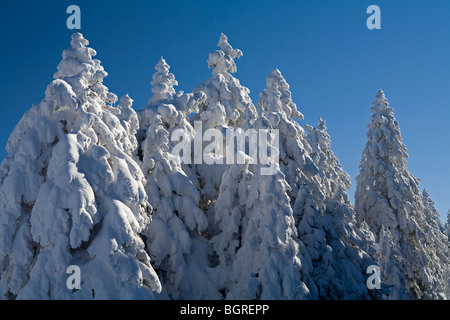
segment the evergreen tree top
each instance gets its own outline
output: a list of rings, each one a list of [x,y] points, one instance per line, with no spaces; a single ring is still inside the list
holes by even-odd
[[[89,41],[86,39],[84,37],[81,33],[77,32],[77,33],[72,34],[72,39],[70,43],[72,48],[75,49],[81,49],[89,45]]]
[[[403,142],[399,125],[394,115],[394,110],[390,107],[383,91],[379,90],[373,103],[371,108],[372,114],[370,122],[367,127],[369,128],[367,135],[368,140],[366,145],[365,154],[369,153],[377,159],[391,162],[400,168],[401,167],[406,166],[408,156],[406,147]]]
[[[315,131],[319,131],[325,133],[329,139],[329,135],[325,132],[329,129],[326,126],[326,121],[324,120],[320,117],[319,119],[316,127],[313,127],[307,124],[305,124],[305,128],[307,129],[309,133],[313,133]]]
[[[104,102],[112,104],[117,101],[117,96],[109,92],[107,87],[103,85],[103,79],[109,75],[101,65],[101,61],[92,58],[98,54],[95,50],[87,46],[90,42],[80,33],[72,33],[71,47],[63,51],[61,62],[57,66],[57,71],[54,75],[54,79],[63,80],[69,84],[77,96],[81,101],[86,101],[87,97],[90,93],[101,98]]]
[[[174,74],[170,73],[170,66],[166,62],[162,56],[155,67],[156,72],[153,75],[153,79],[151,82],[153,95],[147,104],[152,105],[161,100],[170,100],[171,97],[177,93],[173,87],[179,85],[175,78]]]
[[[216,51],[209,54],[208,63],[208,67],[213,69],[213,74],[220,74],[233,73],[237,71],[237,68],[234,59],[242,56],[243,54],[241,50],[237,49],[233,49],[231,45],[228,42],[228,38],[222,33],[219,40],[218,45],[221,49]]]
[[[268,76],[266,80],[266,88],[263,92],[259,94],[260,98],[259,105],[263,114],[266,114],[271,112],[279,114],[283,114],[286,118],[291,119],[291,118],[300,120],[304,119],[303,114],[297,110],[297,106],[292,100],[292,96],[289,85],[278,69],[274,69]]]
[[[122,97],[121,98],[118,105],[118,108],[123,109],[125,109],[132,108],[133,100],[134,99],[130,98],[128,94],[127,94]]]
[[[372,108],[370,109],[373,114],[372,121],[378,122],[383,124],[388,123],[392,124],[393,126],[398,127],[398,124],[394,116],[394,110],[389,105],[388,99],[385,96],[384,92],[380,89],[376,95],[375,100],[372,104]]]

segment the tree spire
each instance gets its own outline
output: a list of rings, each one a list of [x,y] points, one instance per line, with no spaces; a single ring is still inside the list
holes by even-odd
[[[237,49],[233,49],[228,42],[228,38],[222,33],[219,40],[218,45],[221,49],[216,51],[209,54],[208,63],[208,67],[213,68],[213,74],[226,73],[233,73],[237,71],[237,68],[234,59],[242,56],[243,54],[241,50]]]
[[[379,249],[378,264],[382,267],[388,264],[396,264],[395,275],[387,275],[382,281],[393,288],[390,298],[407,295],[411,298],[436,298],[438,293],[436,289],[441,282],[440,275],[434,273],[435,265],[440,260],[433,258],[439,254],[430,249],[438,246],[439,230],[436,231],[437,236],[427,240],[428,229],[436,229],[426,225],[433,213],[431,200],[427,201],[427,191],[422,195],[419,189],[419,180],[410,174],[406,166],[407,150],[402,141],[399,125],[389,104],[382,90],[379,90],[371,107],[372,115],[368,125],[367,142],[361,158],[359,174],[356,179],[355,208],[358,223],[366,222],[379,243],[383,244]],[[381,253],[394,251],[394,245],[397,253],[389,257]],[[430,274],[435,278],[430,282]],[[384,246],[392,246],[390,249]]]
[[[155,67],[156,72],[154,73],[153,78],[151,82],[153,95],[150,99],[148,103],[149,105],[153,105],[158,102],[162,100],[170,100],[176,93],[174,86],[179,85],[175,78],[174,74],[170,73],[170,67],[162,56]]]

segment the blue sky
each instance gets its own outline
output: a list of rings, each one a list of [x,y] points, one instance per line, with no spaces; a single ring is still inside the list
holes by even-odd
[[[409,151],[409,171],[421,180],[421,187],[428,189],[443,219],[450,208],[450,124],[450,0],[425,1],[337,0],[283,1],[254,0],[236,1],[199,0],[181,1],[42,1],[1,2],[0,9],[0,57],[2,64],[0,95],[0,159],[4,159],[7,138],[25,111],[42,100],[64,49],[69,47],[71,31],[66,28],[66,8],[73,3],[81,7],[82,31],[109,74],[103,83],[119,96],[128,93],[135,101],[135,109],[143,108],[151,94],[150,83],[154,66],[163,55],[179,83],[177,89],[188,92],[211,75],[206,62],[209,52],[216,50],[220,32],[225,33],[233,47],[241,49],[245,55],[237,61],[238,72],[234,75],[251,91],[251,98],[257,103],[257,93],[264,89],[266,76],[277,67],[290,85],[294,101],[305,116],[303,123],[315,125],[320,116],[326,120],[332,139],[332,148],[355,184],[361,153],[364,147],[371,104],[378,90],[383,89],[400,125],[404,141]],[[381,30],[368,30],[366,8],[373,3],[381,8]],[[351,198],[355,188],[353,184]]]

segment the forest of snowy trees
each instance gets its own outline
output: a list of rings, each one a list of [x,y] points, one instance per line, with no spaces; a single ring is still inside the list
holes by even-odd
[[[450,296],[450,224],[443,224],[429,192],[419,188],[419,180],[407,170],[408,153],[392,108],[381,89],[376,95],[368,122],[367,142],[362,153],[353,206],[348,193],[352,181],[333,152],[325,120],[319,119],[317,125],[299,124],[303,116],[292,99],[289,85],[277,68],[270,73],[255,106],[248,91],[232,74],[237,70],[236,59],[244,54],[230,45],[225,34],[220,36],[217,50],[208,54],[207,65],[212,71],[211,77],[195,87],[192,93],[176,92],[177,81],[163,57],[156,64],[147,106],[135,106],[128,95],[119,98],[102,83],[107,74],[83,34],[74,33],[69,48],[64,51],[53,80],[45,89],[45,98],[26,112],[10,136],[6,147],[8,155],[0,164],[0,299],[288,299],[445,299]],[[68,288],[68,266],[78,266],[82,283],[76,288]],[[380,288],[368,286],[373,265],[380,269]]]

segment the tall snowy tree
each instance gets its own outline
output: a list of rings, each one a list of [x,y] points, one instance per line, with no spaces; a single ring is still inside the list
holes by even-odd
[[[259,95],[258,110],[259,114],[268,120],[272,128],[279,130],[279,157],[280,167],[290,188],[289,192],[291,205],[296,223],[300,245],[304,245],[301,251],[303,263],[302,278],[311,292],[311,298],[318,298],[321,294],[326,295],[323,288],[330,283],[328,279],[336,278],[332,266],[332,249],[328,246],[324,229],[323,213],[322,204],[325,197],[319,185],[318,176],[319,169],[309,155],[313,151],[307,140],[305,131],[296,120],[303,120],[303,115],[298,111],[295,103],[293,102],[289,86],[279,70],[275,69],[268,75],[264,91]],[[321,274],[321,279],[317,276]]]
[[[137,127],[137,115],[131,108],[132,100],[127,96],[122,98],[117,108],[111,106],[118,98],[103,85],[103,80],[107,75],[99,61],[93,58],[97,52],[87,46],[88,42],[79,32],[72,35],[71,48],[65,50],[54,79],[47,87],[44,100],[27,111],[9,138],[7,146],[8,156],[1,164],[0,201],[0,292],[1,298],[16,299],[153,299],[153,292],[161,290],[160,282],[150,263],[141,234],[150,221],[151,207],[148,202],[144,187],[145,178],[137,163],[132,158],[133,149],[137,147],[134,137]],[[80,267],[81,288],[72,288],[65,285],[69,276],[66,272],[71,264]]]
[[[327,131],[325,120],[320,119],[316,127],[304,125],[308,132],[306,139],[312,148],[310,155],[319,169],[317,182],[322,190],[323,202],[318,198],[315,202],[324,204],[318,207],[322,209],[323,229],[328,247],[331,248],[332,261],[330,262],[333,276],[329,279],[318,272],[316,277],[322,284],[321,296],[334,299],[341,298],[352,299],[371,298],[381,298],[380,292],[368,292],[363,275],[366,271],[368,266],[375,263],[371,256],[374,252],[375,245],[373,237],[367,227],[358,228],[352,207],[347,192],[351,184],[350,176],[345,172],[336,156],[331,149],[331,138]],[[313,273],[317,271],[315,267]]]
[[[313,127],[306,124],[305,127],[308,132],[306,139],[310,143],[311,149],[310,156],[319,168],[321,184],[328,202],[334,202],[348,205],[350,202],[347,192],[351,185],[351,179],[347,172],[342,167],[338,159],[331,149],[331,138],[327,131],[326,123],[323,119],[319,119],[317,126]],[[335,212],[336,210],[333,209],[329,211]]]
[[[426,210],[419,187],[419,181],[408,172],[407,165],[407,150],[402,140],[399,125],[395,118],[393,111],[383,93],[380,89],[371,108],[372,113],[371,120],[368,125],[367,142],[361,158],[359,175],[356,179],[355,207],[358,223],[366,222],[378,241],[384,245],[379,248],[390,255],[379,253],[378,263],[380,267],[394,264],[398,266],[389,268],[390,274],[381,269],[384,283],[391,286],[392,292],[391,298],[403,298],[407,296],[412,299],[432,299],[441,297],[437,284],[442,282],[439,274],[433,274],[436,268],[435,249],[427,244],[426,224],[427,226]],[[385,247],[391,245],[391,250]]]
[[[207,61],[208,67],[212,69],[212,76],[194,88],[194,93],[204,93],[207,97],[199,106],[199,111],[190,118],[191,124],[200,123],[202,128],[197,128],[198,134],[197,140],[202,140],[206,131],[210,129],[218,130],[225,138],[228,130],[234,131],[239,128],[243,130],[249,129],[252,123],[257,117],[256,109],[249,95],[249,89],[241,85],[239,81],[231,74],[237,71],[235,60],[243,55],[241,50],[232,48],[225,35],[221,34],[218,44],[220,50],[210,53]],[[199,177],[202,199],[202,207],[210,220],[210,234],[215,234],[214,211],[214,204],[217,199],[224,172],[227,168],[225,159],[226,153],[226,141],[212,141],[216,143],[222,143],[223,148],[216,148],[211,158],[219,160],[206,164],[204,154],[210,142],[206,141],[199,144],[202,148],[193,151],[201,154],[197,155],[200,161],[194,159],[192,166],[193,170]]]
[[[232,48],[228,42],[228,38],[222,33],[218,45],[220,49],[209,54],[207,62],[209,68],[212,68],[212,77],[201,84],[194,88],[194,92],[204,92],[206,95],[206,101],[199,106],[199,114],[192,119],[203,121],[203,129],[216,128],[226,126],[233,126],[245,129],[244,124],[256,117],[256,110],[249,96],[249,89],[241,85],[238,79],[231,75],[237,71],[237,68],[234,59],[241,57],[243,54],[241,50]]]
[[[348,175],[343,171],[337,159],[331,152],[329,137],[325,131],[325,123],[319,123],[318,128],[306,127],[311,131],[308,136],[297,121],[304,118],[291,98],[290,87],[278,69],[271,71],[266,81],[266,87],[260,95],[258,112],[268,120],[272,127],[279,130],[280,141],[279,146],[280,167],[290,187],[290,200],[297,226],[303,261],[302,278],[311,292],[311,298],[329,299],[364,298],[369,297],[364,281],[362,267],[372,259],[362,250],[356,251],[353,247],[365,244],[364,234],[351,224],[352,214],[346,191],[350,183]]]
[[[215,219],[220,231],[210,240],[218,257],[220,264],[218,268],[219,274],[223,275],[218,282],[223,284],[223,292],[227,299],[305,299],[309,297],[309,290],[301,278],[302,264],[302,256],[295,226],[295,221],[287,192],[290,188],[279,168],[277,163],[273,163],[275,167],[274,174],[266,175],[261,174],[261,164],[250,164],[250,158],[245,154],[247,160],[245,164],[230,165],[223,175],[218,198],[215,204]],[[267,129],[268,122],[261,118],[254,122],[255,130]]]
[[[147,242],[152,261],[160,276],[165,291],[171,299],[194,299],[210,298],[208,278],[206,272],[207,265],[202,265],[203,260],[201,254],[206,251],[206,239],[199,235],[206,231],[208,222],[206,216],[200,208],[200,193],[198,189],[198,181],[191,180],[192,175],[188,176],[183,169],[190,169],[182,163],[182,156],[172,153],[174,145],[171,138],[174,132],[180,132],[184,143],[190,145],[194,135],[194,130],[188,121],[188,115],[197,109],[198,104],[204,100],[204,93],[186,94],[175,91],[174,86],[178,84],[173,74],[168,71],[170,67],[162,57],[155,67],[156,71],[151,82],[153,95],[145,108],[139,112],[141,128],[139,134],[142,167],[147,180],[146,190],[154,210],[153,220],[149,227],[147,234]]]
[[[275,68],[268,76],[266,80],[266,87],[263,92],[259,94],[260,98],[258,102],[258,113],[268,119],[272,128],[279,130],[279,157],[281,170],[286,176],[286,178],[292,190],[292,199],[295,200],[297,194],[302,185],[313,181],[318,172],[318,168],[310,157],[311,147],[306,140],[306,134],[304,130],[296,120],[302,120],[303,116],[297,109],[296,105],[292,100],[292,96],[289,90],[289,85],[284,78],[279,70]],[[317,187],[315,191],[320,192]],[[310,189],[314,189],[311,185]]]
[[[428,191],[425,188],[422,193],[424,206],[425,218],[426,220],[422,223],[425,234],[424,245],[428,250],[430,256],[428,265],[429,269],[429,273],[427,276],[435,292],[439,294],[446,293],[450,285],[450,252],[448,240],[445,229],[443,225],[438,211]]]
[[[255,108],[249,96],[249,90],[241,85],[231,74],[236,71],[235,59],[242,55],[241,51],[230,46],[226,36],[222,34],[218,45],[221,49],[209,55],[208,66],[213,69],[211,78],[195,88],[193,92],[206,92],[206,101],[199,106],[199,113],[192,117],[191,122],[200,121],[202,125],[202,135],[210,129],[214,129],[227,139],[222,145],[227,147],[220,149],[218,157],[223,159],[222,163],[197,163],[193,166],[200,178],[207,213],[210,218],[209,232],[211,237],[210,263],[214,270],[216,290],[228,299],[296,299],[308,297],[308,290],[300,278],[301,264],[299,257],[299,244],[295,241],[296,231],[288,197],[285,190],[290,189],[276,163],[275,175],[261,175],[261,165],[257,164],[247,153],[250,141],[246,142],[244,151],[237,147],[237,143],[227,144],[230,131],[234,133],[241,130],[271,129],[266,120],[259,119]],[[226,157],[230,147],[233,155],[232,165]],[[234,156],[244,158],[246,163],[236,163]],[[277,200],[269,195],[272,190],[277,190]],[[261,125],[255,126],[257,122]]]
[[[446,229],[447,235],[449,239],[450,242],[450,210],[448,210],[447,215]]]

